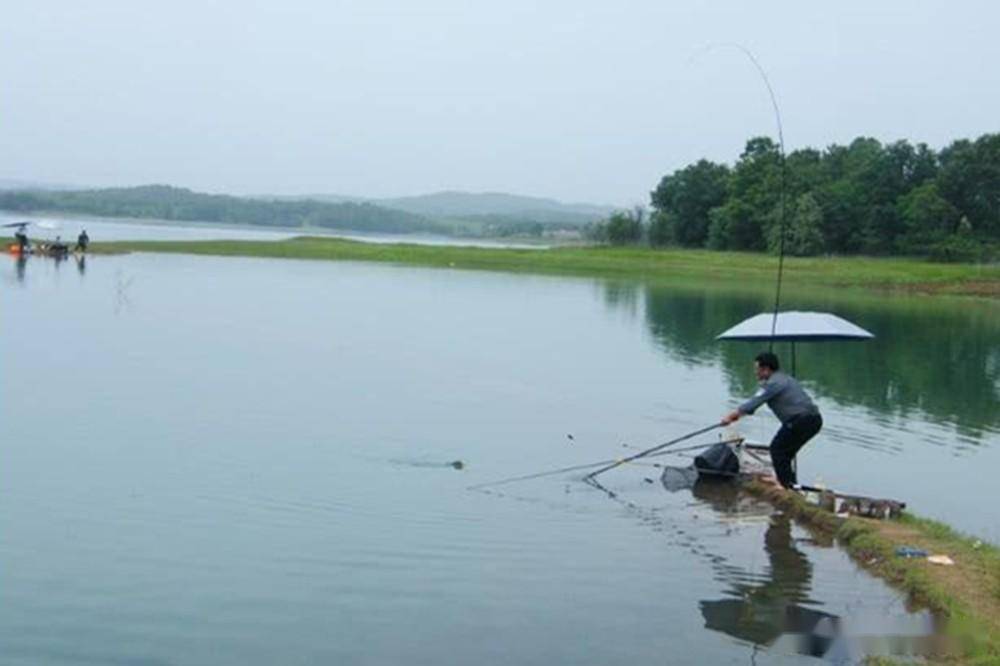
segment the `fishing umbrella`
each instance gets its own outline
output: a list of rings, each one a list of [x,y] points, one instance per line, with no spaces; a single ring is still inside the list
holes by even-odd
[[[874,339],[875,335],[853,323],[831,313],[814,312],[788,311],[776,313],[762,313],[749,318],[732,327],[716,337],[717,340],[784,342],[791,343],[793,375],[795,370],[795,342],[857,341]]]
[[[0,225],[0,228],[18,228],[23,231],[26,226],[33,224],[41,229],[56,230],[60,229],[59,223],[46,221],[40,222],[22,221],[20,222],[7,223]]]
[[[761,313],[743,321],[717,336],[716,340],[779,341],[789,342],[812,341],[865,340],[875,338],[873,334],[853,323],[830,313],[789,311],[778,313],[777,318],[773,313]]]

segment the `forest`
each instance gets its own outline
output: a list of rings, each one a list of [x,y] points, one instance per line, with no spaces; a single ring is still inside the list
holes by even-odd
[[[828,255],[918,256],[951,261],[981,261],[996,258],[1000,244],[1000,134],[986,134],[975,140],[957,140],[939,151],[903,140],[884,144],[873,138],[856,138],[848,146],[832,145],[822,150],[803,148],[783,156],[778,144],[768,137],[750,138],[735,164],[722,164],[703,159],[664,176],[651,193],[651,213],[646,221],[643,209],[618,212],[588,229],[591,239],[615,245],[646,243],[654,247],[672,246],[724,250],[777,252],[783,241],[785,253],[801,256]]]

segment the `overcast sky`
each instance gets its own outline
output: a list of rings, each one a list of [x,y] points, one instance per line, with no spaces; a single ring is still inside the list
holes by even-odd
[[[751,49],[768,72],[783,112],[787,147],[823,146],[865,134],[886,141],[905,138],[939,147],[952,140],[1000,130],[1000,3],[895,1],[779,2],[562,1],[357,0],[193,1],[94,0],[65,2],[5,0],[0,15],[0,178],[92,185],[173,184],[214,192],[394,196],[450,189],[511,192],[618,205],[645,202],[660,176],[701,157],[732,162],[749,136],[776,133],[766,91],[748,60],[735,49],[710,46],[735,41]]]

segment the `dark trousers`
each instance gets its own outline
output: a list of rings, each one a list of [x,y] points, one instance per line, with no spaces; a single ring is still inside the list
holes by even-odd
[[[771,458],[779,482],[786,488],[798,482],[792,464],[797,453],[808,441],[818,433],[822,426],[822,417],[818,414],[804,414],[793,418],[783,424],[774,437],[770,445]]]

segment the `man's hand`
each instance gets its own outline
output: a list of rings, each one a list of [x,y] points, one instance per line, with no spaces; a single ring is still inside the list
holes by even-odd
[[[738,420],[742,415],[738,410],[734,410],[723,417],[721,421],[722,425],[728,425]]]

